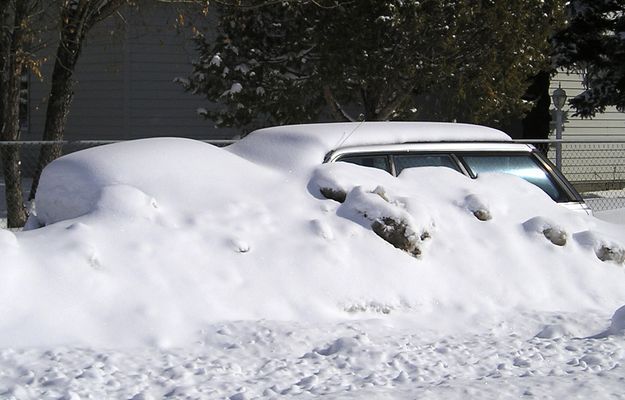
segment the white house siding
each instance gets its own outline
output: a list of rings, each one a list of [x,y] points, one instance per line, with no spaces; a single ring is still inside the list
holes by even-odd
[[[618,112],[614,107],[608,107],[604,113],[598,114],[591,119],[585,119],[571,116],[575,112],[567,104],[564,108],[565,114],[565,128],[563,137],[567,139],[581,139],[585,138],[600,139],[621,139],[625,140],[625,113]],[[551,80],[550,94],[560,85],[567,93],[569,100],[583,91],[582,78],[579,74],[568,74],[564,72],[560,72]]]
[[[237,133],[233,130],[215,129],[212,123],[197,116],[196,108],[208,106],[202,97],[183,92],[182,86],[173,82],[174,78],[188,75],[191,70],[191,61],[194,57],[194,46],[189,31],[178,33],[174,30],[175,10],[171,5],[148,1],[137,11],[126,10],[123,14],[125,22],[115,16],[97,27],[88,37],[76,69],[75,95],[69,116],[65,135],[67,139],[112,140],[159,136],[178,136],[204,139],[227,138]],[[23,139],[40,140],[45,120],[46,98],[49,92],[49,82],[41,82],[31,79],[29,131],[23,135]],[[53,57],[44,66],[44,78],[50,80]],[[50,50],[55,49],[56,43],[51,43]],[[115,34],[110,34],[114,27],[118,28]]]
[[[571,116],[575,112],[567,104],[564,108],[564,126],[563,139],[571,141],[578,140],[609,141],[620,141],[624,143],[587,143],[563,144],[563,172],[577,186],[580,191],[590,191],[620,189],[625,187],[625,113],[618,112],[614,107],[607,108],[605,112],[597,115],[591,119],[585,119]],[[560,85],[565,90],[569,99],[582,92],[582,77],[577,74],[569,74],[561,72],[551,81],[550,94]],[[550,152],[550,158],[555,158],[555,153],[552,148]],[[555,129],[552,129],[551,138],[555,138]]]

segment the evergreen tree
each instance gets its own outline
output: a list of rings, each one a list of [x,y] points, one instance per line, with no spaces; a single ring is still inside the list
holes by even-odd
[[[194,65],[192,76],[182,81],[188,90],[202,95],[215,104],[200,112],[220,126],[268,125],[323,120],[355,120],[360,116],[367,120],[405,119],[453,120],[501,125],[502,121],[522,114],[527,108],[521,97],[529,84],[528,79],[546,65],[550,30],[561,9],[558,0],[512,0],[507,2],[464,0],[450,2],[405,0],[366,0],[323,3],[301,0],[274,3],[253,9],[230,7],[221,7],[217,38],[212,40],[198,35],[199,60]]]
[[[576,109],[576,114],[585,117],[592,117],[598,112],[603,112],[607,106],[616,106],[619,111],[625,111],[625,0],[574,0],[569,3],[569,22],[565,29],[558,33],[554,39],[554,58],[556,65],[583,75],[585,90],[571,100],[570,104]]]

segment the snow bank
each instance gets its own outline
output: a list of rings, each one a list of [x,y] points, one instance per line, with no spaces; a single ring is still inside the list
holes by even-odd
[[[247,320],[328,321],[378,318],[420,321],[421,326],[443,330],[477,315],[486,317],[523,310],[559,311],[612,310],[625,303],[625,273],[619,257],[600,257],[609,249],[616,255],[625,243],[625,233],[617,226],[563,209],[536,187],[514,176],[482,174],[476,181],[445,168],[406,169],[399,177],[346,163],[320,165],[319,156],[331,140],[295,137],[286,144],[312,148],[295,148],[284,156],[293,160],[276,160],[272,148],[281,135],[253,135],[232,149],[222,149],[187,139],[151,139],[105,146],[65,156],[45,169],[37,199],[38,222],[45,227],[15,234],[0,230],[0,314],[0,345],[96,344],[105,346],[176,345],[189,342],[205,325],[222,321]],[[348,352],[352,341],[338,341],[317,349],[321,352]],[[322,196],[322,187],[345,193],[342,203]],[[262,167],[292,162],[301,172]],[[392,242],[394,236],[406,239],[405,249]],[[566,243],[554,243],[559,236],[566,236]]]

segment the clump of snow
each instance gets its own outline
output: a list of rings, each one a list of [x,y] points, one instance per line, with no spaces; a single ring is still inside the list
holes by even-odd
[[[241,84],[237,82],[236,82],[231,85],[231,88],[223,92],[221,96],[231,96],[233,95],[241,92],[243,88]]]
[[[593,249],[597,257],[602,261],[611,261],[621,265],[625,262],[625,249],[623,246],[623,242],[611,236],[598,233],[590,230],[581,232],[575,234],[574,237],[582,246]]]
[[[526,231],[530,233],[536,233],[543,234],[545,238],[555,245],[560,246],[566,245],[568,237],[568,233],[561,227],[549,220],[543,217],[534,217],[523,224]]]
[[[463,204],[470,212],[474,214],[477,219],[481,221],[487,221],[492,219],[492,216],[487,205],[486,206],[479,196],[471,194],[465,197]]]
[[[220,67],[222,62],[222,59],[219,54],[215,54],[217,55],[214,55],[209,63],[209,65],[213,65],[217,67]]]

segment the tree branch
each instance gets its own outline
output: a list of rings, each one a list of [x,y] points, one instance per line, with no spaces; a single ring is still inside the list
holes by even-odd
[[[354,122],[355,120],[344,111],[340,105],[336,100],[332,94],[330,87],[328,85],[324,85],[323,90],[324,98],[326,102],[330,108],[331,113],[337,121],[343,121]]]
[[[128,3],[128,0],[100,0],[94,4],[95,8],[89,19],[90,23],[87,29],[89,29],[94,25],[110,16],[122,6]]]
[[[414,89],[414,85],[410,85],[402,94],[397,94],[394,99],[391,100],[385,107],[381,109],[378,115],[379,120],[387,120],[403,102],[407,100],[411,94],[413,89]]]

